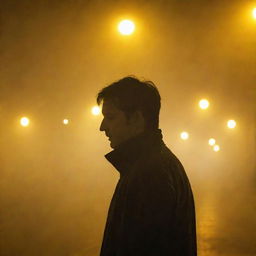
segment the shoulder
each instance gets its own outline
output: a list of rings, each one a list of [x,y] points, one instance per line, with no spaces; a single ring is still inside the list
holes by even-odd
[[[162,145],[161,147],[149,149],[146,150],[138,157],[131,170],[130,176],[130,180],[135,183],[139,182],[145,186],[152,184],[152,185],[168,183],[168,184],[173,183],[171,174],[175,168],[175,165],[178,165],[176,158],[172,154],[170,150],[166,151],[167,147]]]
[[[163,143],[159,147],[153,148],[150,149],[142,153],[142,154],[138,159],[138,165],[144,169],[152,169],[152,170],[156,169],[165,173],[178,171],[184,169],[180,161],[179,160],[167,146]]]
[[[175,188],[183,186],[187,186],[189,182],[186,173],[182,164],[172,151],[163,143],[159,148],[153,148],[149,150],[144,152],[138,159],[136,166],[136,173],[140,176],[150,178],[157,181],[167,182]]]

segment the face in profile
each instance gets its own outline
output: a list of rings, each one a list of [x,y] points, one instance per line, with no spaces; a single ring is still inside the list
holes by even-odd
[[[110,101],[104,101],[103,104],[102,110],[103,118],[102,122],[100,126],[100,131],[104,131],[110,142],[110,145],[113,149],[117,147],[123,142],[134,136],[135,132],[135,128],[134,123],[127,119],[124,112],[119,109]]]

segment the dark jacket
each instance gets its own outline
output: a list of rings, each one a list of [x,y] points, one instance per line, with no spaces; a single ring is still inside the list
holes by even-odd
[[[172,152],[167,147],[162,140],[161,130],[157,130],[153,132],[147,132],[129,140],[105,156],[120,173],[120,177],[113,196],[109,210],[100,256],[193,256],[197,255],[196,242],[196,233],[195,212],[193,196],[189,181],[182,165]]]

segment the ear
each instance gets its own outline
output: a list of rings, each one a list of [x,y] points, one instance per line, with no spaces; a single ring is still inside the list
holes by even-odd
[[[135,130],[140,131],[144,131],[145,125],[145,120],[143,115],[141,111],[136,111],[130,116],[129,121],[129,123],[134,126]]]

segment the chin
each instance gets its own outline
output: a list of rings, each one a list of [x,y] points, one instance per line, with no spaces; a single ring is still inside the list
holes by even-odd
[[[115,148],[115,144],[114,146],[113,142],[110,142],[110,146],[113,150]]]
[[[112,149],[116,149],[120,144],[121,143],[116,143],[112,141],[110,142],[110,146]]]

